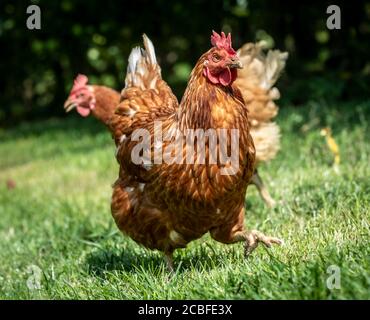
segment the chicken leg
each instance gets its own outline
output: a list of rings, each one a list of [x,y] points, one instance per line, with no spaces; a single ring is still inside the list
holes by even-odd
[[[242,208],[238,216],[236,222],[235,219],[232,223],[215,228],[210,231],[211,236],[213,239],[222,243],[230,244],[238,242],[245,242],[244,249],[245,257],[248,257],[258,245],[259,243],[263,243],[266,247],[270,248],[272,244],[276,244],[280,245],[284,243],[281,239],[274,237],[268,236],[258,230],[254,230],[248,231],[244,229],[244,208]]]
[[[164,255],[165,260],[167,268],[170,273],[173,273],[174,271],[173,254],[172,252],[165,252]]]
[[[259,175],[257,170],[255,170],[250,183],[255,185],[257,188],[261,197],[268,207],[271,208],[275,207],[276,203],[276,201],[272,198],[270,194]]]

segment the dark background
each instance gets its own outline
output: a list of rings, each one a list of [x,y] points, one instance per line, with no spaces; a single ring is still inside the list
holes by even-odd
[[[210,47],[209,38],[212,30],[231,32],[235,50],[245,42],[265,39],[273,47],[289,51],[290,55],[285,73],[278,85],[282,92],[281,107],[288,104],[298,106],[310,100],[342,101],[368,98],[370,66],[369,52],[370,42],[370,2],[357,0],[349,1],[270,1],[264,0],[168,1],[164,0],[140,1],[77,1],[71,0],[51,1],[41,0],[37,1],[1,1],[0,6],[0,95],[0,126],[11,126],[19,122],[64,115],[63,104],[71,87],[73,79],[78,72],[88,75],[91,83],[101,83],[121,90],[126,69],[126,62],[132,46],[141,44],[141,35],[145,31],[154,43],[164,77],[180,98],[186,85],[189,73],[199,57]],[[27,30],[26,25],[26,9],[32,3],[41,7],[41,30]],[[332,3],[341,7],[341,30],[327,30],[326,25],[326,9]]]

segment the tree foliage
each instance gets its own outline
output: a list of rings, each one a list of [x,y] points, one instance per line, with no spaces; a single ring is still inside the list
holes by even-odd
[[[0,124],[11,124],[20,120],[63,115],[63,103],[77,73],[87,74],[92,83],[100,83],[122,89],[127,59],[132,47],[141,44],[141,33],[147,33],[155,45],[164,76],[179,97],[182,93],[192,67],[201,54],[209,48],[209,38],[211,30],[232,32],[235,49],[247,41],[265,39],[270,45],[291,52],[285,75],[281,83],[285,99],[295,104],[311,99],[350,99],[368,94],[370,63],[368,59],[370,26],[370,3],[363,1],[337,1],[342,13],[342,30],[327,30],[326,25],[326,9],[332,2],[322,1],[315,4],[310,1],[302,1],[293,4],[282,0],[271,1],[263,0],[168,1],[164,0],[112,1],[87,1],[77,0],[45,1],[20,0],[16,1],[0,1],[0,46],[2,55],[0,85],[1,92]],[[27,30],[27,6],[35,4],[41,8],[41,30]]]

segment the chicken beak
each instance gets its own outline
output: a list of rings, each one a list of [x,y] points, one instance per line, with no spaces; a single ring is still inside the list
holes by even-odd
[[[229,68],[236,68],[241,69],[243,68],[243,64],[242,63],[238,57],[235,57],[230,59]]]
[[[69,112],[76,107],[76,104],[74,102],[69,99],[64,103],[64,108],[66,112]]]

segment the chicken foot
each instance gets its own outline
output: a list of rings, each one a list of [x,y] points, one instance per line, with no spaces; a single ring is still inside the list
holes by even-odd
[[[271,208],[275,207],[276,203],[276,201],[272,198],[270,194],[259,175],[257,170],[255,170],[250,183],[255,185],[257,188],[261,197],[268,207]]]
[[[261,232],[257,230],[247,231],[239,231],[234,234],[230,239],[228,243],[244,242],[244,254],[246,258],[256,249],[259,243],[263,243],[266,247],[271,248],[272,244],[276,244],[280,245],[284,242],[280,239],[275,237],[268,236]],[[220,241],[218,238],[214,240]]]
[[[257,230],[253,230],[249,232],[244,232],[244,236],[245,244],[244,251],[245,257],[248,257],[252,252],[258,245],[259,243],[263,243],[266,247],[271,248],[272,244],[276,244],[280,245],[284,242],[280,239],[275,237],[268,236]]]
[[[280,245],[284,243],[281,239],[274,237],[268,236],[258,230],[254,230],[248,231],[244,229],[244,208],[241,208],[239,214],[236,216],[234,221],[230,221],[230,223],[210,230],[211,237],[215,240],[223,243],[230,244],[240,242],[244,242],[244,249],[245,257],[248,257],[257,247],[259,243],[263,243],[266,247],[270,248],[272,244],[276,244]]]
[[[175,272],[174,271],[173,254],[173,252],[165,252],[164,255],[164,257],[168,271],[171,273]]]

